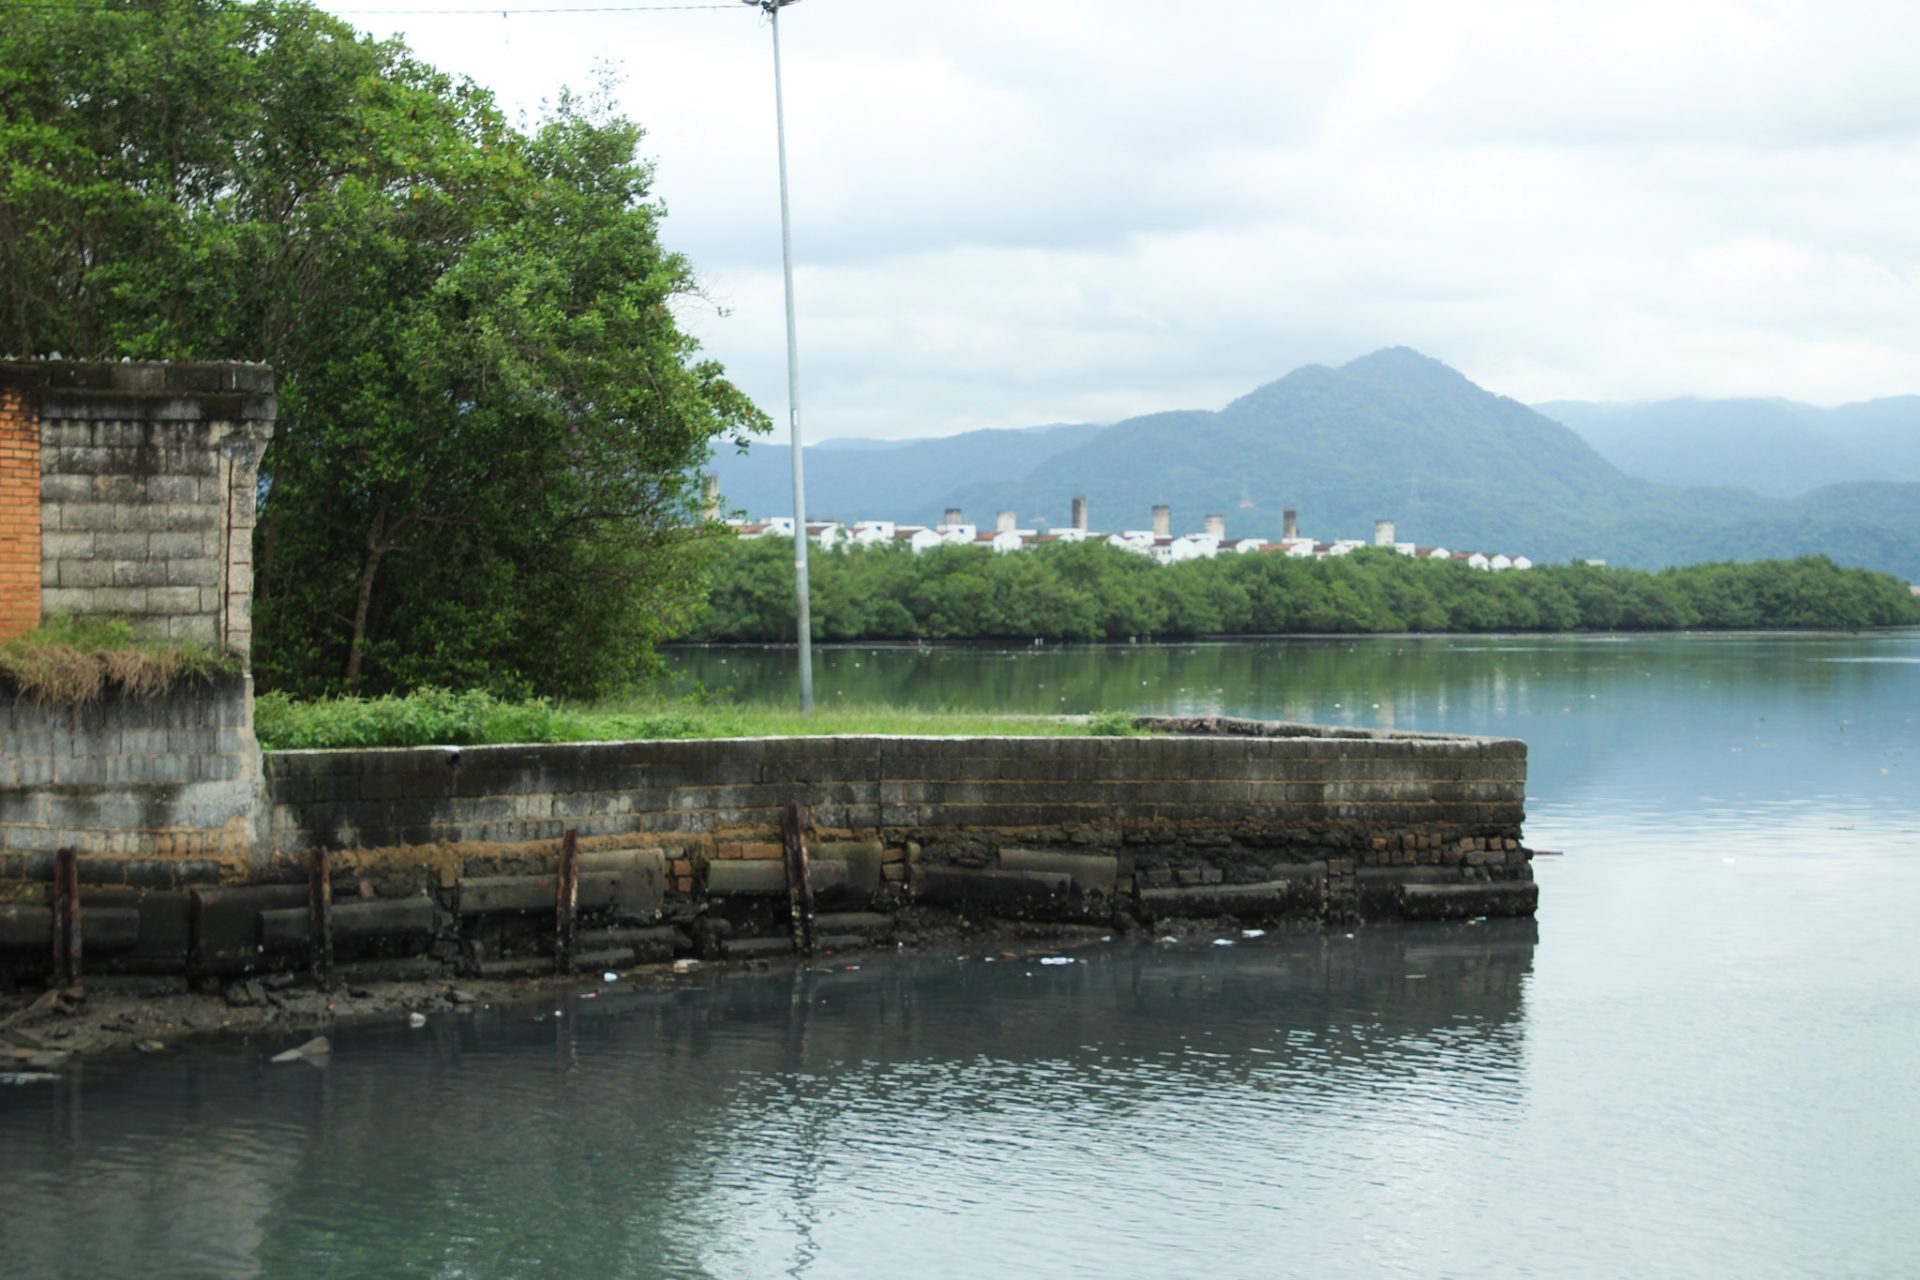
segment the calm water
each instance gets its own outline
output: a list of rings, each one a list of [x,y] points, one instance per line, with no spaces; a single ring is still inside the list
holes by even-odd
[[[803,974],[699,976],[680,990],[436,1017],[425,1030],[341,1031],[330,1069],[262,1066],[266,1045],[230,1045],[0,1096],[0,1272],[9,1275],[855,1276],[1920,1275],[1920,779],[1920,635],[1316,641],[1027,653],[838,650],[821,654],[822,697],[956,706],[1211,711],[1521,735],[1532,743],[1529,843],[1567,853],[1536,862],[1543,900],[1536,924],[1279,933],[1233,946],[1093,946],[1071,964],[866,956]],[[788,676],[774,655],[706,652],[680,656],[708,686],[783,697]]]

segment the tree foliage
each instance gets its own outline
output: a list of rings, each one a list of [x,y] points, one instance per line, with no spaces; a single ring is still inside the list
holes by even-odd
[[[256,659],[263,683],[306,691],[443,684],[586,694],[624,685],[650,667],[652,641],[676,627],[698,595],[696,469],[717,440],[764,428],[764,419],[675,324],[672,307],[696,287],[687,262],[662,248],[637,126],[613,112],[607,85],[585,98],[565,92],[537,126],[510,126],[488,94],[302,4],[221,0],[128,0],[87,9],[37,8],[8,15],[0,50],[0,351],[92,358],[241,358],[271,362],[280,376],[280,418],[263,466],[256,585]]]
[[[1424,561],[1374,549],[1322,560],[1262,552],[1166,565],[1099,542],[1050,544],[1007,555],[971,546],[940,547],[917,556],[902,546],[853,547],[812,556],[812,633],[821,640],[1043,639],[1073,641],[1235,634],[1808,628],[1846,629],[1920,624],[1920,600],[1890,575],[1837,566],[1825,558],[1697,565],[1652,573],[1577,564],[1488,573],[1455,561]],[[778,642],[791,638],[794,622],[788,539],[737,540],[717,554],[707,608],[685,637],[709,641]]]

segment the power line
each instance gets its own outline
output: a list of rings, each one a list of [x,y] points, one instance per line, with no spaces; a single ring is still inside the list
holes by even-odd
[[[747,7],[740,4],[709,4],[648,4],[542,7],[487,7],[378,9],[372,8],[322,9],[337,16],[502,15],[516,15],[701,11],[746,11]],[[0,9],[85,11],[137,13],[142,11],[127,6],[99,3],[88,0],[7,0]]]

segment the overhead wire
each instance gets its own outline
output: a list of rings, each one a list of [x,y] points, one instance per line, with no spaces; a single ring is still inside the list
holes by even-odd
[[[706,11],[760,11],[757,4],[736,2],[695,4],[642,4],[540,7],[501,6],[426,8],[321,8],[325,12],[338,16],[505,15]],[[61,10],[111,12],[138,12],[127,5],[100,3],[95,0],[5,0],[0,10]]]

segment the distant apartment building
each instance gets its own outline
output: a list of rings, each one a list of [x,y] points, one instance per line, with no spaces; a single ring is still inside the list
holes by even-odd
[[[969,545],[1009,553],[1050,543],[1095,540],[1168,564],[1229,554],[1281,554],[1299,558],[1343,557],[1363,548],[1389,548],[1410,558],[1457,561],[1486,571],[1529,570],[1534,562],[1525,555],[1460,551],[1398,540],[1393,520],[1376,520],[1372,539],[1317,540],[1300,535],[1296,510],[1285,511],[1282,537],[1275,542],[1257,536],[1229,537],[1224,515],[1206,514],[1198,531],[1174,535],[1171,508],[1164,504],[1151,507],[1148,527],[1104,534],[1089,528],[1086,499],[1073,498],[1073,524],[1044,531],[1020,527],[1015,511],[999,511],[991,531],[967,521],[961,508],[948,508],[937,526],[924,526],[874,518],[855,520],[849,526],[833,521],[808,521],[808,539],[822,547],[904,545],[916,554],[938,546]],[[761,520],[729,522],[737,537],[793,537],[794,523],[792,517],[773,517]]]

